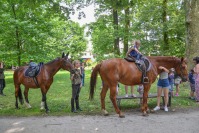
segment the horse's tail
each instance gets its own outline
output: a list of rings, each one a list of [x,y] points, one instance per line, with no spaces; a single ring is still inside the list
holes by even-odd
[[[18,97],[19,95],[19,99],[21,106],[23,103],[23,98],[21,88],[19,85]]]
[[[91,74],[90,85],[90,94],[89,99],[92,100],[94,96],[94,90],[96,87],[98,73],[100,69],[101,65],[102,64],[97,64],[93,70]]]

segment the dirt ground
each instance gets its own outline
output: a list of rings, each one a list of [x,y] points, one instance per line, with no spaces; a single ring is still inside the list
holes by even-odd
[[[199,133],[199,109],[197,108],[195,109],[176,109],[175,111],[165,112],[163,110],[157,111],[159,112],[148,114],[150,115],[144,118],[138,110],[133,110],[128,112],[124,112],[125,114],[125,118],[120,118],[114,113],[108,116],[94,115],[96,116],[86,115],[64,116],[55,117],[55,116],[31,117],[0,117],[0,133],[131,133],[129,132],[138,133],[195,133]]]

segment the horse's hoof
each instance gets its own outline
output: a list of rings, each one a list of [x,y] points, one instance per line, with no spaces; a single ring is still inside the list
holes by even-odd
[[[150,113],[150,109],[147,109],[146,113]]]
[[[40,108],[41,113],[42,112],[46,110],[44,108]]]
[[[150,116],[145,112],[143,112],[143,116]]]
[[[25,104],[28,109],[32,108],[30,104],[26,102],[25,103]]]
[[[47,115],[49,112],[50,114],[50,110],[46,110]]]
[[[125,115],[124,114],[120,114],[119,117],[121,118],[125,118]]]
[[[29,109],[33,108],[29,105],[26,107]]]
[[[103,108],[102,112],[104,116],[108,116],[110,114],[105,110]]]

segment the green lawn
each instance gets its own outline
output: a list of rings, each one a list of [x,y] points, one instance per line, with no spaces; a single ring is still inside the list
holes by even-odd
[[[0,96],[0,116],[41,116],[46,113],[40,111],[41,95],[40,89],[30,89],[29,94],[29,101],[32,107],[31,109],[27,109],[24,105],[19,105],[20,109],[15,109],[15,98],[14,93],[15,91],[13,83],[13,71],[5,71],[6,79],[6,87],[3,92],[8,96]],[[69,77],[69,72],[64,71],[62,70],[57,73],[54,77],[54,81],[49,90],[47,94],[47,101],[50,111],[49,115],[55,116],[64,115],[77,115],[70,112],[71,87],[71,83]],[[83,110],[81,113],[83,115],[91,115],[100,114],[101,110],[100,99],[100,91],[101,81],[99,77],[98,78],[97,86],[93,102],[89,100],[89,88],[90,74],[90,70],[86,70],[85,85],[82,89],[80,93],[80,105]],[[187,108],[199,106],[195,102],[188,99],[190,89],[188,83],[183,83],[180,87],[180,96],[172,98],[172,108]],[[122,112],[129,111],[132,109],[139,109],[138,100],[122,100],[121,104],[121,108]],[[106,99],[106,109],[111,113],[116,113],[109,98],[109,90]],[[148,103],[150,108],[156,107],[156,98],[153,99],[150,99]],[[124,89],[124,85],[120,84],[119,95],[124,95],[125,93]],[[156,83],[154,83],[151,88],[150,93],[156,92]],[[135,88],[135,93],[137,94],[137,88]],[[24,89],[22,84],[22,86],[22,92]]]

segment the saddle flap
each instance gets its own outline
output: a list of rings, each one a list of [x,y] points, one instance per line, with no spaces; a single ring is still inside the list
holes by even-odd
[[[29,66],[25,72],[25,76],[30,77],[36,77],[40,72],[40,68],[41,70],[42,63],[40,63],[37,65],[33,64],[35,65],[29,65]]]

